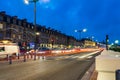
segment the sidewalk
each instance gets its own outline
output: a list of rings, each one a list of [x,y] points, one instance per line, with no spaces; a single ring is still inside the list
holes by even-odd
[[[109,50],[105,50],[100,54],[102,55],[97,56],[96,59],[96,69],[95,69],[98,73],[97,80],[115,80],[115,71],[118,69],[120,69],[120,63],[119,65],[120,61],[120,52],[116,52]]]
[[[94,70],[94,71],[90,79],[91,80],[97,80],[98,74],[98,72]]]

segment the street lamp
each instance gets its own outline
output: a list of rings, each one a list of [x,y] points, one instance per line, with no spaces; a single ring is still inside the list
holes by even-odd
[[[35,39],[35,49],[36,47],[36,36],[37,36],[36,32],[37,34],[36,29],[36,3],[40,0],[24,0],[25,4],[29,4],[31,2],[32,3],[33,1],[34,5],[34,27]]]
[[[93,42],[94,40],[93,39],[96,37],[92,36],[91,39]]]
[[[29,4],[29,2],[34,3],[34,28],[35,40],[34,39],[35,43],[34,49],[36,49],[37,41],[37,40],[36,27],[36,3],[40,0],[24,0],[25,4]],[[36,57],[33,59],[36,60]],[[35,53],[35,55],[36,55],[36,54]]]
[[[119,42],[119,40],[115,40],[115,44],[118,44]]]
[[[79,37],[81,41],[81,34],[82,32],[86,32],[88,30],[86,29],[83,29],[79,30],[75,30],[75,32],[79,32]]]

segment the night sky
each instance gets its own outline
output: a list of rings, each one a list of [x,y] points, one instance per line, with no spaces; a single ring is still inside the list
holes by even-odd
[[[37,2],[37,24],[43,25],[47,27],[50,27],[68,35],[74,36],[74,37],[78,39],[79,37],[79,33],[76,33],[75,30],[80,30],[86,28],[88,32],[82,33],[82,38],[85,37],[83,38],[94,36],[94,40],[102,41],[105,40],[105,37],[108,33],[110,43],[113,42],[115,41],[113,40],[120,40],[120,0],[39,0],[39,2]],[[28,22],[34,22],[34,5],[35,4],[31,3],[28,5],[27,6],[24,2],[24,0],[0,0],[0,11],[6,11],[6,14],[13,16],[18,16],[18,18],[22,19],[26,18]]]

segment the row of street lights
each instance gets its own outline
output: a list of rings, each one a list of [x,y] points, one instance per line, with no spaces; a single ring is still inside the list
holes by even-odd
[[[81,34],[82,32],[86,32],[88,30],[86,29],[82,29],[80,30],[76,30],[74,31],[79,33],[79,38],[81,41]]]

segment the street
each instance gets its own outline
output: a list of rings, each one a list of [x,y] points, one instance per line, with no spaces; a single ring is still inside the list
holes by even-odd
[[[81,80],[81,79],[84,74],[89,68],[95,60],[94,57],[99,54],[84,53],[80,53],[80,54],[69,55],[63,56],[51,57],[47,57],[43,60],[40,59],[35,61],[29,61],[16,64],[13,63],[12,65],[7,65],[3,67],[1,65],[0,70],[0,80]],[[87,55],[90,54],[92,55]],[[88,56],[85,56],[86,55]]]

